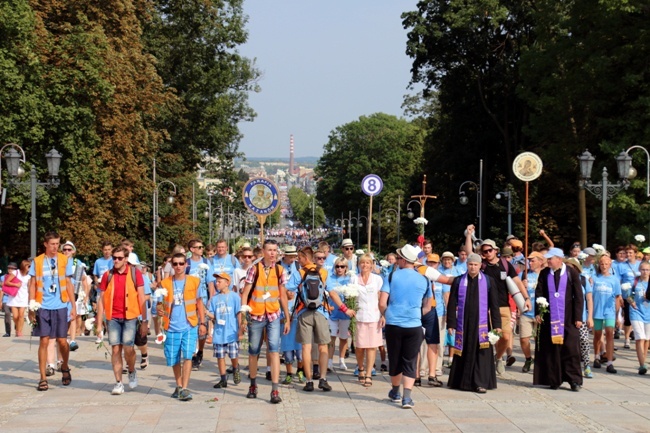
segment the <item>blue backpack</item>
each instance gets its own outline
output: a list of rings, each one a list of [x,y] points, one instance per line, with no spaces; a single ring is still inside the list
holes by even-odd
[[[299,292],[301,300],[305,307],[310,310],[315,310],[322,306],[325,301],[326,292],[325,291],[325,285],[321,279],[320,272],[320,267],[317,267],[313,270],[306,270],[301,280]]]

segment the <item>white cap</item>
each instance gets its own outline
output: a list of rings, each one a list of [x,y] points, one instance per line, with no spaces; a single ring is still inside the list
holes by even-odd
[[[138,257],[135,253],[131,252],[128,257],[127,260],[129,264],[136,266],[140,265],[140,262]]]

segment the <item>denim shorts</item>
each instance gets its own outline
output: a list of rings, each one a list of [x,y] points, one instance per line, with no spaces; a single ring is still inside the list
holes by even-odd
[[[249,355],[257,355],[260,353],[263,334],[263,330],[266,329],[267,340],[268,344],[267,351],[269,352],[278,353],[280,349],[282,332],[283,328],[280,318],[278,318],[270,322],[266,317],[263,321],[250,320],[248,325],[249,343]]]
[[[137,321],[139,319],[132,319],[128,320],[124,319],[112,319],[108,321],[108,339],[111,346],[121,345],[126,346],[134,346]]]

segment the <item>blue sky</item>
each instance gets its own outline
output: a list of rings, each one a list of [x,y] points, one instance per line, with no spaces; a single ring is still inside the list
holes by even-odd
[[[256,59],[256,64],[262,73],[260,93],[250,95],[250,104],[257,113],[255,121],[240,123],[240,129],[244,135],[239,148],[249,157],[289,157],[289,134],[294,134],[297,157],[320,156],[330,133],[334,128],[375,112],[381,112],[402,116],[401,104],[409,83],[411,62],[405,53],[406,31],[402,28],[400,14],[405,11],[415,10],[416,0],[330,0],[317,2],[306,0],[245,0],[243,9],[248,16],[249,41],[239,49],[242,55]]]

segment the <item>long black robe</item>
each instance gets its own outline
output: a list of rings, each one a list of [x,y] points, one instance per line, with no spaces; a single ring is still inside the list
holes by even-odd
[[[454,355],[448,383],[449,388],[474,391],[479,387],[487,389],[493,389],[497,388],[495,366],[492,346],[480,350],[478,331],[479,318],[478,277],[472,278],[468,275],[468,285],[465,303],[463,326],[464,335],[462,356]],[[501,319],[499,309],[499,296],[493,279],[484,274],[488,281],[488,329],[501,328]],[[447,315],[447,328],[457,329],[458,288],[462,277],[456,277],[451,287]]]
[[[564,265],[569,274],[567,284],[565,300],[564,344],[553,344],[551,339],[550,312],[544,315],[539,336],[539,340],[535,348],[534,385],[545,385],[556,389],[564,382],[581,385],[583,381],[581,366],[579,329],[575,325],[575,321],[582,321],[584,300],[580,280],[580,276],[577,271],[570,266]],[[539,276],[535,294],[536,298],[543,297],[549,300],[549,289],[547,279],[551,268],[544,268]],[[560,269],[554,273],[556,287],[559,287]],[[535,305],[537,316],[539,308]]]

